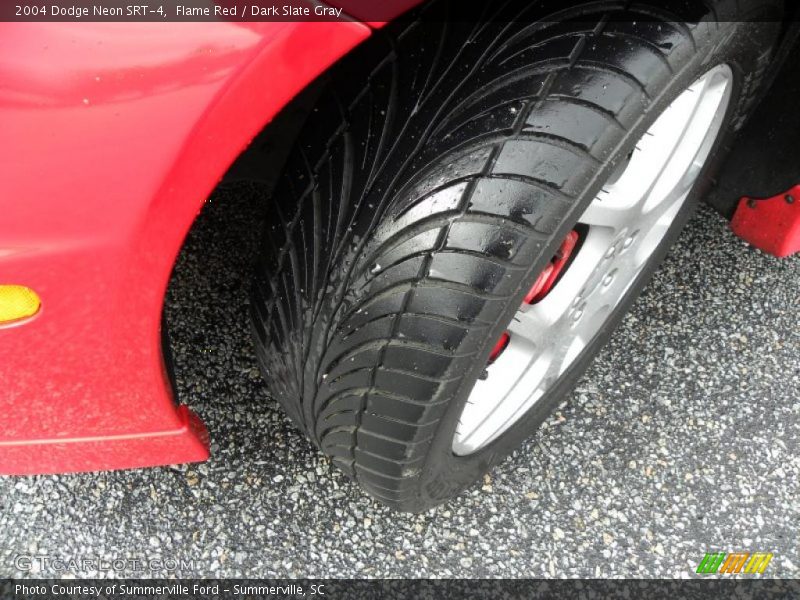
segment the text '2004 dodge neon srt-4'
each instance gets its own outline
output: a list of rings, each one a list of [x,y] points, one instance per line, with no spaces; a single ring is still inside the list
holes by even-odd
[[[740,196],[767,197],[789,188],[798,172],[770,177],[777,189],[712,186],[729,164],[743,163],[737,174],[760,169],[737,153],[753,112],[768,99],[798,36],[790,4],[779,0],[458,3],[403,0],[381,3],[328,1],[342,12],[321,20],[157,22],[7,22],[0,25],[0,470],[4,474],[31,474],[141,467],[207,459],[209,436],[200,418],[174,399],[162,311],[167,282],[186,235],[209,193],[236,163],[276,170],[249,303],[256,354],[270,393],[322,453],[375,497],[398,509],[420,511],[460,492],[529,436],[573,386],[648,280],[702,196],[733,218],[734,229],[758,246],[783,256],[800,248],[796,204],[788,192],[771,201],[740,200]],[[291,140],[277,164],[259,164],[255,139],[268,138],[294,114]]]

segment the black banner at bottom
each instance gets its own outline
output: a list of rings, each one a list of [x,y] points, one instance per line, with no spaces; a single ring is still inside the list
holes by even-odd
[[[703,598],[800,598],[800,580],[780,580],[748,578],[713,579],[657,580],[374,580],[312,579],[296,580],[248,579],[180,579],[172,580],[142,579],[0,580],[0,598],[48,600],[54,599],[85,600],[205,599],[224,600],[274,598],[314,598],[318,600],[389,598],[406,599],[493,599],[568,598],[572,600],[603,598],[648,598],[671,597],[684,599]]]

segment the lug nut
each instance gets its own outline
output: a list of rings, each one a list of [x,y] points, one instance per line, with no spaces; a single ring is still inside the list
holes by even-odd
[[[635,232],[630,236],[623,242],[623,249],[626,249],[630,247],[633,243],[637,234],[638,234],[638,230],[637,232]]]

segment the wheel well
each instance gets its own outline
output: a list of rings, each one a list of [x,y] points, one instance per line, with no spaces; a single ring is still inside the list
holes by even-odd
[[[261,130],[231,164],[209,195],[200,211],[193,220],[172,267],[162,310],[162,353],[165,365],[177,402],[181,402],[181,371],[188,366],[186,339],[194,337],[188,330],[176,327],[181,293],[187,292],[201,299],[214,285],[214,281],[223,274],[210,263],[207,269],[201,269],[201,281],[186,281],[183,271],[190,268],[198,253],[193,245],[205,236],[229,236],[229,243],[237,243],[237,259],[242,260],[240,278],[242,296],[246,299],[260,236],[267,218],[268,199],[282,171],[291,149],[327,78],[327,74],[336,63],[334,62],[289,102]],[[237,226],[237,218],[246,213],[249,227]],[[220,256],[204,256],[200,259],[211,263]],[[212,313],[222,306],[210,307]],[[214,297],[207,298],[213,305]],[[357,46],[343,56],[348,56]]]

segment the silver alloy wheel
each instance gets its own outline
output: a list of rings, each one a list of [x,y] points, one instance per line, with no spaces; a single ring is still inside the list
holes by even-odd
[[[509,325],[507,343],[487,367],[485,376],[477,381],[464,407],[453,440],[453,453],[467,455],[489,444],[527,412],[573,363],[601,328],[659,245],[687,197],[718,136],[731,97],[732,73],[728,65],[720,65],[707,72],[682,93],[662,114],[639,141],[622,173],[605,186],[578,220],[584,226],[582,243],[560,278],[542,299],[522,306]]]

